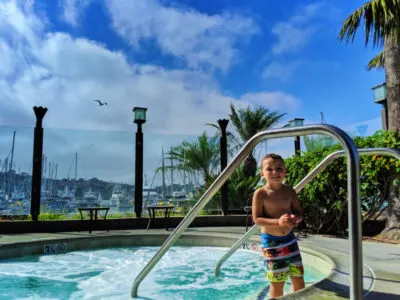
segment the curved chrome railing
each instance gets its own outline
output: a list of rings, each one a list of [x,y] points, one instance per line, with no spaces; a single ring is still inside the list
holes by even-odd
[[[362,248],[360,196],[359,185],[360,178],[359,165],[359,157],[357,149],[352,140],[344,131],[337,127],[325,124],[291,127],[268,130],[254,135],[242,148],[206,191],[176,228],[166,240],[157,252],[136,278],[132,286],[131,293],[131,297],[136,297],[139,285],[141,282],[194,219],[199,212],[218,191],[244,159],[247,157],[258,143],[268,138],[281,138],[295,136],[315,134],[325,134],[338,140],[343,147],[347,161],[348,183],[348,196],[349,226],[350,254],[351,258],[350,271],[350,295],[351,299],[361,299],[363,286],[362,277],[362,254]]]
[[[346,153],[342,150],[339,150],[328,155],[297,184],[294,188],[297,194],[312,180],[321,172],[334,160],[340,157],[344,157]],[[232,246],[221,258],[218,262],[215,271],[215,275],[218,276],[222,265],[234,252],[254,234],[259,225],[254,225],[236,242]],[[362,149],[358,149],[359,156],[385,155],[392,156],[400,160],[400,151],[395,149],[389,148],[366,148]]]

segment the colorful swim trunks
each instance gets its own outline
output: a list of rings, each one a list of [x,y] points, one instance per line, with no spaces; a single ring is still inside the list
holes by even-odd
[[[301,256],[297,242],[297,241],[292,231],[291,233],[285,236],[275,236],[263,233],[261,235],[262,252],[264,256],[264,263],[266,270],[266,276],[268,281],[275,282],[283,282],[287,280],[289,276],[295,276],[299,277],[303,276],[304,272]]]

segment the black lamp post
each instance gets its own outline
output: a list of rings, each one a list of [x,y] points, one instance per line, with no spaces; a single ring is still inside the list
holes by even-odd
[[[143,198],[143,137],[142,126],[146,121],[146,114],[147,108],[135,107],[133,108],[134,116],[134,121],[137,125],[136,139],[135,168],[135,213],[137,218],[141,218]]]
[[[287,125],[283,126],[286,127],[292,127],[303,126],[304,124],[304,118],[296,118],[294,119],[289,121]],[[300,155],[301,151],[300,142],[300,136],[296,136],[294,142],[295,155]]]
[[[220,158],[221,172],[224,170],[227,165],[227,137],[226,130],[229,120],[227,119],[219,119],[218,122],[219,125],[221,130],[220,147]],[[221,189],[222,203],[222,210],[224,215],[228,215],[228,181],[226,181],[222,187]]]
[[[33,108],[36,118],[36,125],[34,131],[33,157],[32,179],[31,194],[31,209],[30,209],[33,222],[34,221],[38,221],[38,217],[40,213],[40,197],[41,189],[42,167],[42,160],[43,138],[43,133],[42,122],[45,115],[48,109],[40,106],[38,107],[34,106]]]

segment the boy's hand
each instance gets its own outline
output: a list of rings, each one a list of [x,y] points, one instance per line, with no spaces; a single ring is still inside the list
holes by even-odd
[[[291,224],[290,228],[294,228],[297,224],[297,217],[293,214],[291,214],[290,217],[290,224]]]
[[[291,215],[287,214],[285,214],[281,216],[278,221],[279,226],[284,227],[293,228],[296,224],[296,220],[295,216],[294,219]]]

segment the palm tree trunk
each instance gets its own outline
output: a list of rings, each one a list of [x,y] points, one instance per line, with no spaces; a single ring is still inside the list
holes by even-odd
[[[388,113],[388,130],[400,131],[400,43],[391,38],[386,38],[385,43],[384,53],[385,57],[384,61],[386,73],[387,99]]]
[[[400,43],[390,38],[386,38],[384,52],[385,57],[384,61],[386,73],[387,98],[388,114],[388,129],[400,132]],[[387,221],[385,230],[382,232],[382,236],[387,238],[400,240],[400,199],[399,195],[400,191],[400,187],[392,182],[389,188],[388,206],[387,213]]]
[[[243,172],[246,177],[252,177],[256,175],[257,167],[257,162],[251,153],[245,160],[244,163],[243,168]]]
[[[400,187],[393,184],[390,187],[389,198],[387,212],[387,217],[386,226],[384,230],[380,235],[381,237],[390,239],[395,240],[400,240]]]

